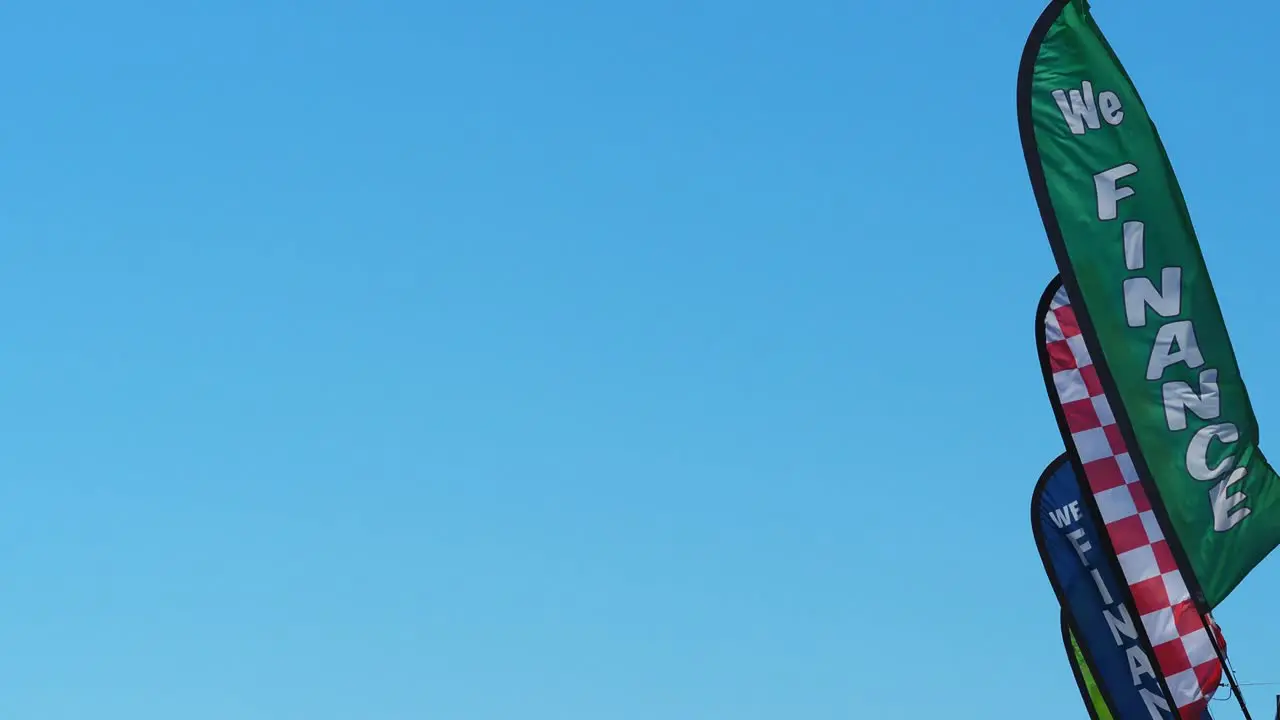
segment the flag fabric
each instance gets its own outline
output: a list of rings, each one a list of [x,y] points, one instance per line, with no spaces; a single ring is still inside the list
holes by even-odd
[[[1103,696],[1088,662],[1073,635],[1070,628],[1066,610],[1064,607],[1061,611],[1061,626],[1064,645],[1069,662],[1083,701],[1089,713],[1090,720],[1114,720],[1114,716]]]
[[[1091,420],[1089,451],[1126,446],[1128,450],[1094,458],[1099,461],[1124,456],[1123,479],[1109,460],[1116,497],[1139,477],[1154,515],[1141,511],[1125,517],[1152,517],[1148,543],[1137,534],[1138,519],[1128,523],[1146,559],[1145,573],[1170,564],[1174,555],[1184,571],[1175,593],[1184,598],[1183,581],[1203,613],[1215,608],[1280,541],[1280,482],[1259,448],[1257,423],[1182,194],[1161,140],[1134,85],[1090,13],[1087,0],[1051,0],[1028,39],[1018,77],[1019,126],[1030,179],[1064,285],[1075,303],[1075,352],[1086,348],[1093,359],[1086,384],[1072,387],[1111,400],[1106,415]]]
[[[1070,628],[1066,610],[1062,608],[1061,615],[1062,638],[1069,662],[1083,701],[1088,711],[1090,720],[1128,720],[1114,714],[1102,694],[1095,677],[1096,673],[1091,668]],[[1200,720],[1214,720],[1207,705]],[[1139,720],[1146,720],[1144,716],[1139,716]],[[1276,719],[1280,720],[1280,711]]]
[[[1116,595],[1126,596],[1125,606],[1141,621],[1128,626],[1155,660],[1155,674],[1183,718],[1197,718],[1222,678],[1222,667],[1209,634],[1210,628],[1193,602],[1182,572],[1156,520],[1146,491],[1137,474],[1106,394],[1098,381],[1096,369],[1080,331],[1067,292],[1056,278],[1047,288],[1039,307],[1037,327],[1042,370],[1053,409],[1070,456],[1084,477],[1083,501],[1104,526],[1099,541],[1115,559]],[[1225,646],[1215,627],[1215,638]]]

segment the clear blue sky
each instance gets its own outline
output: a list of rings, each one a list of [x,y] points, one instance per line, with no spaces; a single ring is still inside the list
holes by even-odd
[[[618,2],[52,1],[0,5],[0,328],[0,449],[0,715],[9,720],[812,720],[885,719],[1080,720],[1084,716],[1058,640],[1056,604],[1033,545],[1027,510],[1035,477],[1062,448],[1039,376],[1032,331],[1034,306],[1053,270],[1015,132],[1014,84],[1020,50],[1042,3],[873,0]],[[1096,0],[1095,9],[1157,119],[1192,209],[1266,437],[1280,444],[1275,203],[1275,3]],[[1258,568],[1218,612],[1242,681],[1280,681],[1280,554]],[[1278,687],[1256,687],[1248,695],[1263,718]]]

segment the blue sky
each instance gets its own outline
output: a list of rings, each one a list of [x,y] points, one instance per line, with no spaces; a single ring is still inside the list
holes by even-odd
[[[1027,505],[1036,476],[1062,449],[1039,376],[1032,333],[1035,301],[1054,271],[1018,146],[1013,91],[1020,50],[1042,4],[882,0],[790,2],[363,2],[56,0],[0,6],[4,109],[0,116],[0,476],[0,609],[0,716],[17,720],[634,720],[918,718],[1083,719],[1057,635],[1057,608],[1031,539]],[[1274,229],[1274,2],[1095,2],[1095,11],[1156,117],[1190,205],[1267,441],[1280,427],[1280,376],[1267,371],[1277,351]],[[1242,682],[1280,682],[1274,600],[1280,589],[1280,559],[1270,557],[1217,612]],[[1280,687],[1255,686],[1246,695],[1262,718]]]

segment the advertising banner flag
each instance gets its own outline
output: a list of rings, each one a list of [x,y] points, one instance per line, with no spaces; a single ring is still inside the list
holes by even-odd
[[[1134,85],[1096,23],[1085,0],[1052,0],[1028,37],[1017,80],[1017,103],[1021,140],[1033,189],[1063,282],[1074,303],[1080,344],[1093,356],[1092,381],[1109,396],[1116,421],[1104,431],[1128,446],[1126,473],[1138,473],[1170,549],[1178,559],[1194,599],[1204,613],[1217,606],[1280,541],[1280,482],[1259,448],[1257,423],[1182,193],[1157,131]]]

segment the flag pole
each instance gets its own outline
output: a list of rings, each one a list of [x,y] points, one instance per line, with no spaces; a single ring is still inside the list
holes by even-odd
[[[1218,641],[1217,624],[1210,616],[1202,616],[1210,641],[1221,664],[1222,670],[1227,679],[1231,689],[1236,698],[1244,716],[1245,720],[1252,720],[1250,713],[1226,658],[1225,653]],[[1277,713],[1276,720],[1280,720],[1280,696],[1277,696]]]

